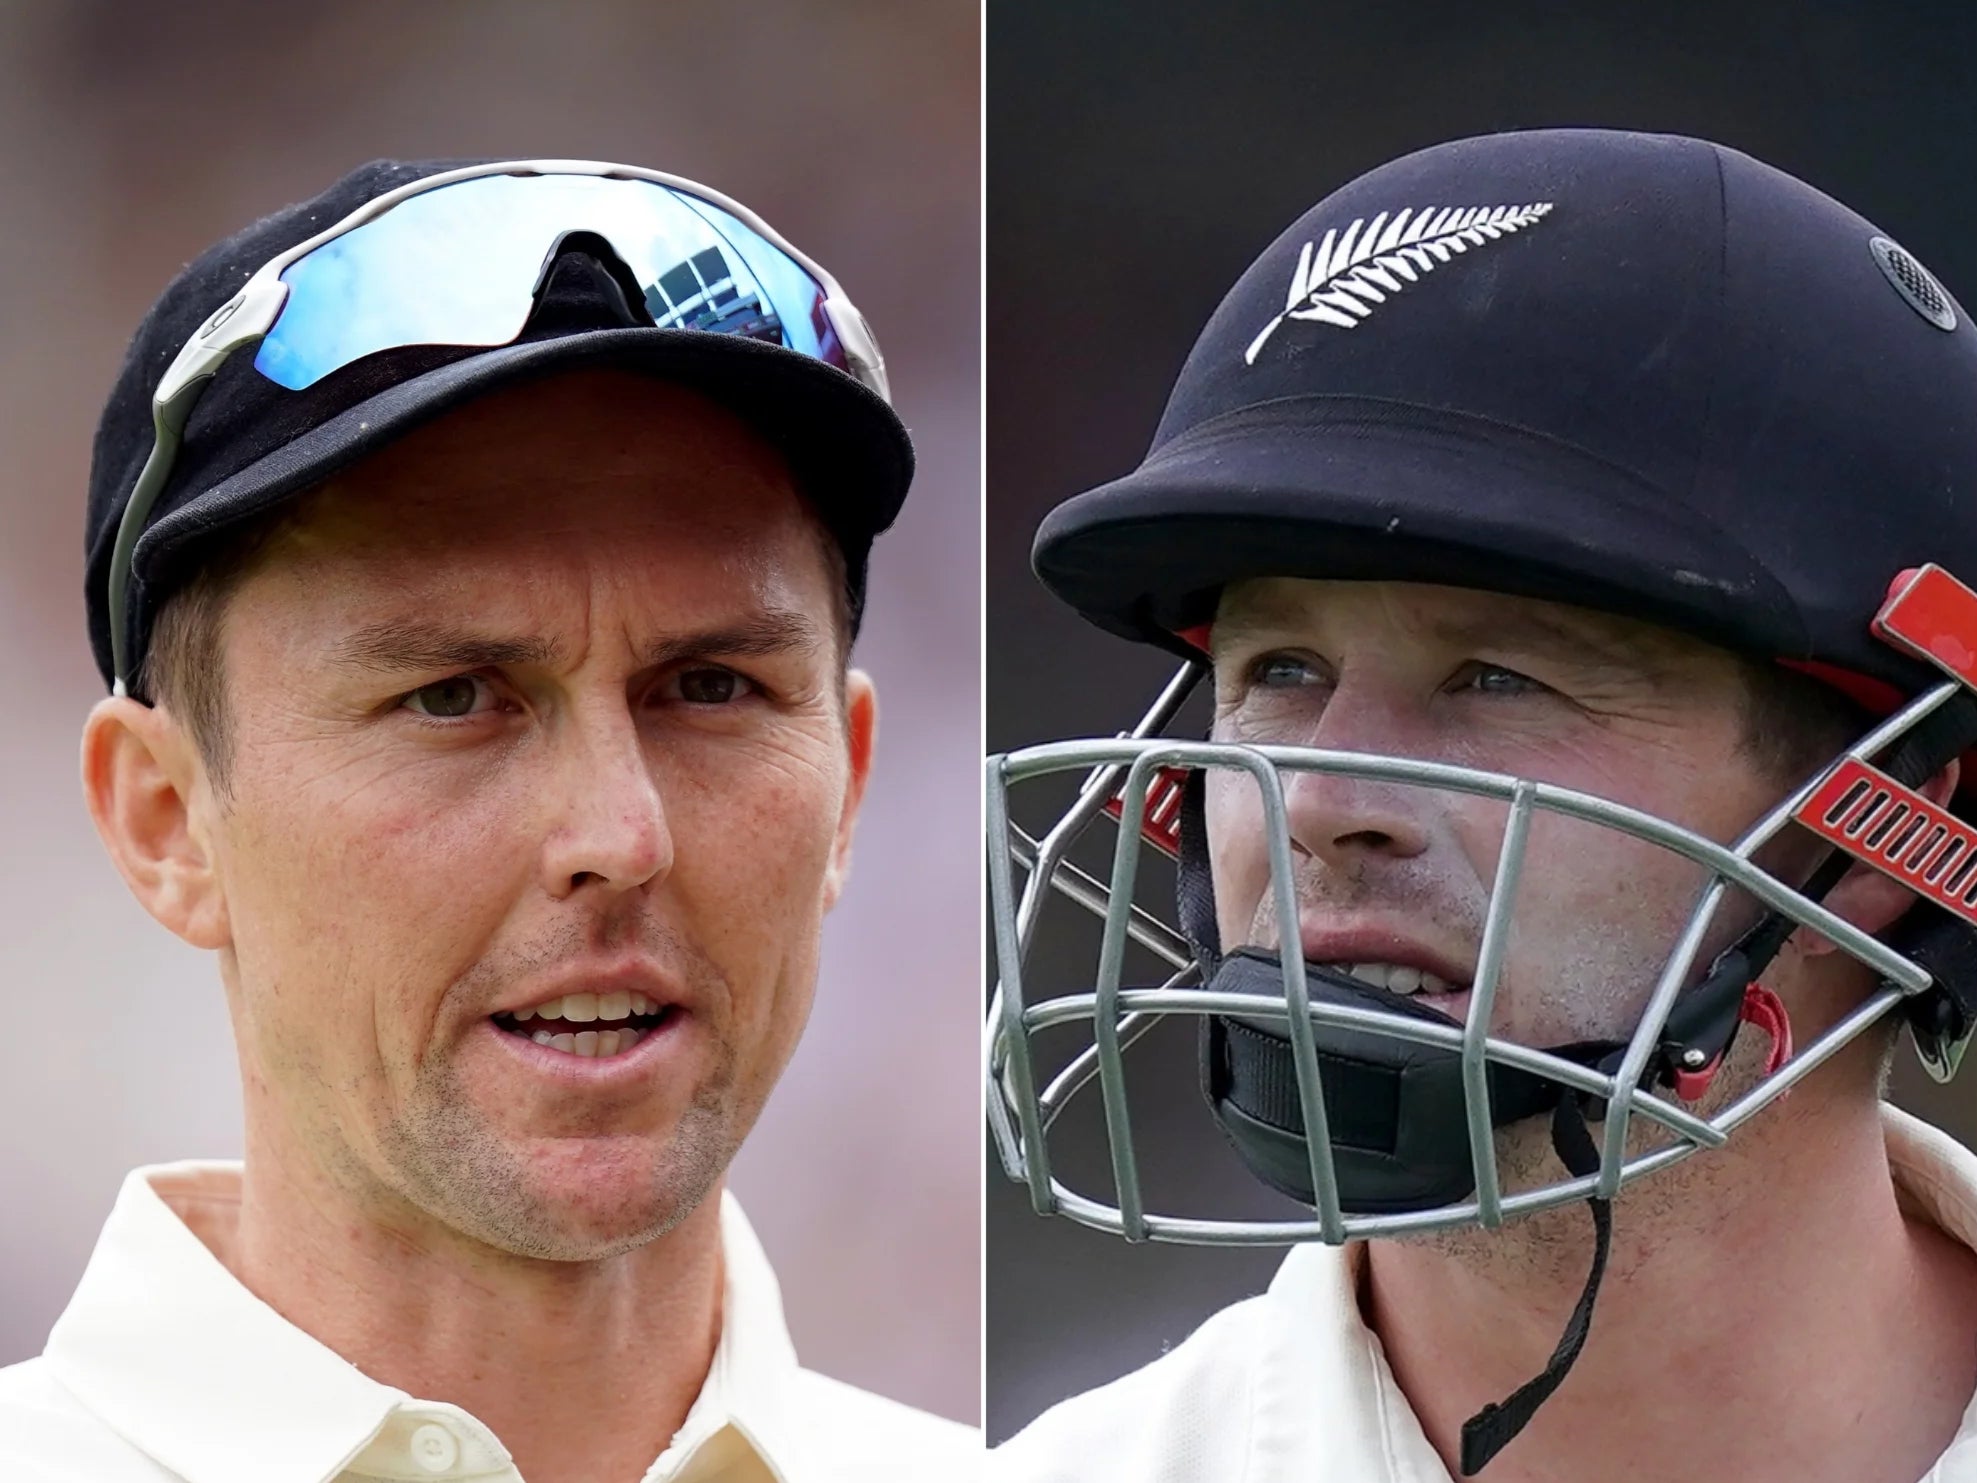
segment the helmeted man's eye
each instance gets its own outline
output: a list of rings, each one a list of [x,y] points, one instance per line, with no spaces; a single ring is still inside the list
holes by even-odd
[[[461,675],[420,687],[405,697],[404,703],[408,709],[435,718],[458,718],[472,713],[484,682],[474,675]]]
[[[1252,685],[1271,689],[1300,687],[1320,682],[1322,678],[1309,660],[1294,654],[1269,654],[1258,659],[1250,666],[1250,677]]]
[[[1468,667],[1460,677],[1456,688],[1473,690],[1485,694],[1510,695],[1539,693],[1549,688],[1516,671],[1492,664],[1478,663]]]

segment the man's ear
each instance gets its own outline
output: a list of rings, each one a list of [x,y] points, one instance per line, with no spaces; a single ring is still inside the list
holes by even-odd
[[[230,945],[230,932],[224,897],[214,866],[204,815],[194,802],[211,798],[205,771],[191,739],[167,712],[126,697],[102,699],[90,712],[82,738],[82,782],[88,809],[107,851],[135,897],[155,919],[192,946],[215,949]]]
[[[1826,896],[1824,903],[1833,913],[1870,934],[1880,933],[1919,900],[1915,893],[1884,873],[1863,864],[1856,864]],[[1945,807],[1955,792],[1960,774],[1960,761],[1953,760],[1917,791],[1937,807]],[[1809,957],[1836,951],[1834,943],[1808,929],[1801,929],[1798,943]]]
[[[845,727],[848,765],[847,782],[830,863],[825,880],[825,910],[833,907],[849,875],[853,831],[869,775],[876,737],[877,707],[875,687],[867,673],[853,668],[847,672],[844,693]]]

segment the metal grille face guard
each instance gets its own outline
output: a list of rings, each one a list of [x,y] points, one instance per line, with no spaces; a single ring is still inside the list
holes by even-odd
[[[1902,1002],[1932,987],[1930,972],[1751,863],[1759,848],[1793,821],[1977,924],[1977,873],[1960,869],[1956,856],[1977,854],[1971,830],[1868,764],[1963,690],[1977,647],[1942,643],[1943,632],[1977,635],[1977,596],[1933,566],[1900,578],[1875,631],[1956,677],[1915,697],[1726,846],[1625,805],[1529,779],[1387,755],[1176,740],[1160,736],[1206,669],[1184,666],[1129,736],[1043,744],[988,758],[986,797],[989,887],[998,978],[984,1033],[988,1120],[1005,1173],[1028,1188],[1033,1209],[1133,1239],[1199,1245],[1326,1243],[1472,1225],[1495,1229],[1506,1217],[1593,1198],[1611,1199],[1621,1186],[1728,1139],[1730,1134]],[[1283,953],[1281,999],[1202,988],[1189,941],[1133,900],[1142,847],[1173,852],[1175,779],[1196,768],[1243,772],[1260,791],[1278,921],[1297,920],[1285,776],[1306,772],[1445,790],[1504,801],[1509,810],[1464,1026],[1312,999],[1301,954]],[[1487,1035],[1531,818],[1540,811],[1577,819],[1646,841],[1693,861],[1710,872],[1613,1074]],[[1226,1220],[1147,1211],[1126,1103],[1124,1052],[1162,1017],[1236,1016],[1266,1022],[1290,1043],[1315,1196],[1310,1220]],[[1706,1120],[1643,1085],[1670,1014],[1687,987],[1715,914],[1733,885],[1798,926],[1810,927],[1876,972],[1879,989],[1760,1083]],[[1343,1211],[1313,1026],[1363,1031],[1454,1051],[1460,1056],[1474,1197],[1391,1215]],[[1507,1195],[1500,1191],[1490,1104],[1489,1067],[1528,1072],[1606,1103],[1598,1172]],[[1044,904],[1059,894],[1104,921],[1093,990],[1035,1001],[1023,973]],[[1053,1176],[1047,1134],[1066,1104],[1095,1080],[1103,1106],[1116,1203],[1076,1192]],[[1065,771],[1086,774],[1078,799],[1047,833],[1033,837],[1010,819],[1010,785]],[[1090,1023],[1092,1041],[1041,1089],[1031,1037],[1066,1023]],[[1101,880],[1067,860],[1069,850],[1102,815],[1119,821],[1109,880]],[[1122,981],[1127,941],[1139,943],[1176,970],[1160,987],[1126,987]],[[1660,1147],[1628,1157],[1627,1136],[1637,1115],[1670,1135]],[[1904,802],[1918,825],[1886,822]],[[1904,621],[1903,602],[1934,625]]]

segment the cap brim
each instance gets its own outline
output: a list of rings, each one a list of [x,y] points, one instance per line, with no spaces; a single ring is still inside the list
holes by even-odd
[[[1135,473],[1080,495],[1055,509],[1039,529],[1034,556],[1037,575],[1057,595],[1107,631],[1190,654],[1179,633],[1212,618],[1220,591],[1233,581],[1257,577],[1409,581],[1483,589],[1598,608],[1682,629],[1713,642],[1785,655],[1806,652],[1807,637],[1789,598],[1769,573],[1723,533],[1662,491],[1582,451],[1502,425],[1351,399],[1295,398],[1231,414],[1157,448]]]
[[[133,555],[133,619],[146,632],[144,587],[174,582],[176,565],[214,532],[270,509],[446,411],[505,385],[573,366],[619,366],[690,386],[732,409],[780,448],[800,486],[839,541],[854,569],[860,569],[871,540],[895,520],[910,485],[914,459],[908,433],[886,401],[844,372],[786,349],[739,337],[646,328],[587,331],[493,349],[405,379],[336,415],[186,502],[147,528]]]

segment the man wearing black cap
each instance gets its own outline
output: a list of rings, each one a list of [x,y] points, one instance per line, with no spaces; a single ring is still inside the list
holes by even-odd
[[[964,1476],[979,1449],[973,1432],[800,1369],[783,1326],[774,1276],[722,1180],[800,1035],[815,980],[820,922],[842,886],[876,723],[872,682],[849,665],[870,543],[901,507],[913,461],[868,328],[834,281],[736,202],[654,172],[581,162],[373,165],[209,250],[169,287],[139,330],[100,427],[89,504],[89,627],[110,696],[91,713],[82,747],[86,797],[107,849],[141,904],[182,939],[217,952],[243,1068],[246,1161],[136,1170],[44,1355],[0,1376],[0,1472],[21,1479],[817,1480]]]
[[[1053,1408],[992,1457],[999,1478],[1431,1483],[1484,1471],[1498,1478],[1977,1481],[1977,1157],[1878,1099],[1899,1027],[1946,1080],[1977,1023],[1977,840],[1959,784],[1977,726],[1977,328],[1913,256],[1844,206],[1742,154],[1693,139],[1549,130],[1460,141],[1397,160],[1339,189],[1269,247],[1227,296],[1195,346],[1141,467],[1056,509],[1035,544],[1043,582],[1101,628],[1173,651],[1186,667],[1131,737],[1027,748],[991,767],[991,827],[1027,777],[1096,771],[1055,828],[991,839],[999,970],[989,1108],[1003,1162],[1039,1209],[1141,1240],[1296,1245],[1267,1293],[1223,1311],[1146,1369]],[[1251,1174],[1288,1200],[1271,1219],[1172,1209],[1141,1171],[1120,1058],[1154,1021],[1178,1013],[1198,1023],[1208,1112]],[[1025,952],[1053,887],[1107,917],[1099,963],[1062,988]],[[1095,1196],[1069,1188],[1046,1137],[1057,1111],[1088,1082],[1104,1101],[1113,1184]],[[1179,931],[1128,907],[1143,841],[1175,859]],[[1079,873],[1065,852],[1107,805],[1129,828],[1109,882]],[[1093,1025],[1082,1069],[1057,1078],[1031,1033],[1078,1013]],[[1213,681],[1208,742],[1161,737],[1197,677]]]

